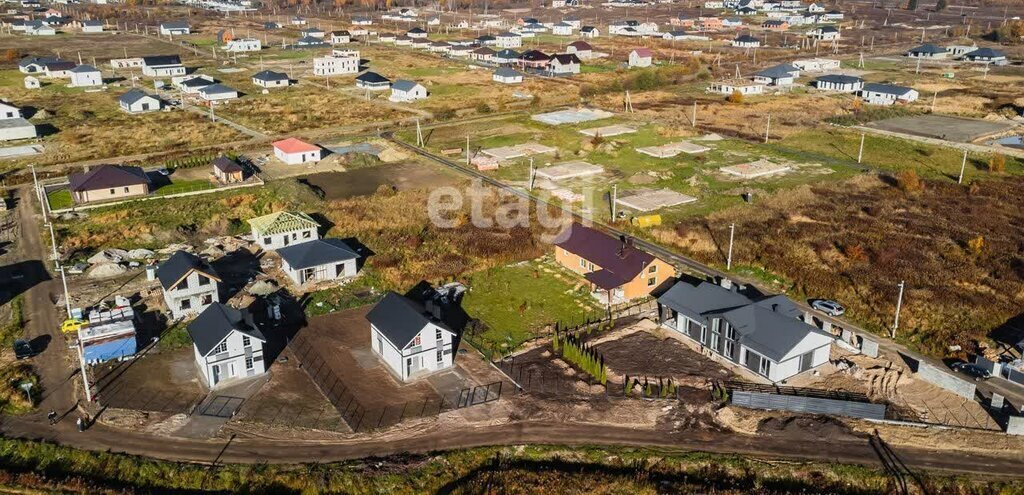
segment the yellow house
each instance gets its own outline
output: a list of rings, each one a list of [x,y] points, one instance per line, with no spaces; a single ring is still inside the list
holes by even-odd
[[[73,174],[69,177],[69,188],[75,203],[83,203],[114,200],[147,195],[150,191],[150,181],[147,175],[140,167],[115,165],[103,165],[84,172]]]
[[[555,244],[555,259],[563,266],[583,276],[591,285],[594,291],[607,299],[609,303],[617,303],[649,295],[655,289],[676,276],[674,266],[634,246],[626,239],[617,239],[576,222],[559,235]]]

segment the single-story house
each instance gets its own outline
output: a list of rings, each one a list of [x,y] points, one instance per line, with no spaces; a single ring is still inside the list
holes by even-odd
[[[794,84],[795,80],[799,75],[799,69],[788,63],[782,64],[767,68],[754,74],[753,79],[754,82],[765,84],[769,86],[786,86]]]
[[[260,39],[256,38],[241,38],[237,39],[232,39],[228,41],[224,48],[225,51],[234,53],[247,52],[259,52],[262,48],[262,43]]]
[[[580,30],[580,35],[585,38],[596,38],[600,36],[600,31],[597,27],[591,26],[583,26]]]
[[[733,47],[750,48],[755,48],[760,47],[761,43],[760,40],[749,35],[741,35],[733,40],[731,43]]]
[[[366,316],[370,324],[371,344],[372,349],[382,360],[390,371],[401,381],[406,382],[418,377],[453,366],[455,354],[454,345],[456,334],[442,320],[432,301],[430,310],[419,302],[393,292],[388,292]]]
[[[9,118],[0,119],[0,141],[8,141],[34,138],[38,136],[35,125],[26,119],[21,117]]]
[[[707,89],[708,92],[726,95],[731,95],[737,92],[742,95],[748,95],[763,94],[765,86],[761,83],[757,83],[749,80],[729,80],[711,83]]]
[[[85,20],[80,23],[80,29],[82,33],[100,33],[104,31],[105,25],[104,21],[100,20]]]
[[[301,31],[300,34],[304,37],[312,37],[322,39],[326,37],[326,32],[321,29],[313,27],[314,28],[308,28]]]
[[[519,72],[513,69],[506,67],[502,67],[495,71],[492,77],[494,81],[506,84],[518,84],[523,82],[523,75]]]
[[[263,250],[276,250],[290,245],[313,241],[320,238],[319,233],[320,225],[308,215],[302,212],[280,211],[248,220],[254,240]]]
[[[253,75],[252,80],[252,84],[265,88],[285,87],[289,86],[291,82],[287,74],[268,70],[264,70]]]
[[[357,272],[357,261],[360,255],[342,240],[334,238],[324,238],[278,248],[276,253],[282,258],[282,269],[296,285],[335,280],[341,280],[355,276]]]
[[[562,54],[554,54],[548,62],[548,69],[552,75],[566,75],[579,74],[581,69],[581,61],[575,54],[567,53]]]
[[[326,46],[327,44],[324,39],[312,36],[302,36],[295,41],[295,46],[308,48]]]
[[[583,276],[590,284],[595,297],[610,304],[646,296],[676,274],[672,265],[636,247],[627,239],[617,239],[592,228],[575,222],[555,238],[555,260],[564,267]]]
[[[658,298],[659,320],[662,326],[680,333],[733,365],[743,367],[776,383],[828,363],[833,336],[804,321],[806,316],[792,301],[782,295],[753,299],[732,289],[708,282],[695,284],[679,281]]]
[[[788,22],[784,20],[767,20],[762,23],[761,27],[766,30],[773,31],[784,31],[788,30],[790,26]]]
[[[100,86],[103,84],[101,72],[97,68],[90,65],[80,65],[71,70],[71,76],[69,86],[74,87],[91,87]]]
[[[807,31],[806,35],[810,38],[824,41],[828,41],[840,39],[841,35],[838,28],[831,26],[823,26]]]
[[[142,58],[143,62],[142,71],[144,75],[152,77],[165,77],[185,75],[186,71],[178,55],[163,55],[161,56],[151,56]]]
[[[994,63],[998,64],[1006,62],[1007,58],[1004,52],[990,48],[980,48],[964,54],[962,58],[971,62]]]
[[[410,38],[416,39],[419,38],[425,38],[429,35],[426,31],[419,27],[415,27],[404,33]]]
[[[355,77],[356,87],[376,91],[380,91],[387,90],[391,85],[391,81],[388,79],[375,72],[367,71]]]
[[[514,50],[506,48],[494,54],[493,59],[492,59],[494,63],[504,65],[511,65],[517,63],[521,54]]]
[[[201,88],[198,93],[202,99],[212,104],[219,102],[235,99],[239,97],[238,91],[225,85],[218,83]]]
[[[866,83],[857,94],[866,102],[870,104],[881,105],[892,105],[898,103],[904,104],[912,102],[918,99],[919,94],[915,89],[890,84],[872,83]]]
[[[56,61],[54,62],[48,62],[44,64],[44,72],[47,78],[71,78],[71,71],[78,65],[73,62],[67,61]]]
[[[553,35],[567,36],[571,36],[573,33],[573,26],[564,22],[560,22],[555,24],[551,27]]]
[[[838,70],[842,63],[837,59],[831,59],[815,58],[813,59],[802,59],[793,61],[792,65],[798,69],[805,72],[821,72],[831,70]]]
[[[482,62],[489,63],[493,62],[494,55],[496,54],[495,50],[485,46],[483,46],[473,50],[470,54],[470,59]]]
[[[18,107],[9,104],[2,100],[0,100],[0,120],[7,119],[14,119],[23,117],[22,111]]]
[[[396,80],[391,86],[392,93],[388,99],[393,102],[410,102],[428,98],[428,94],[427,89],[421,84],[414,81],[404,80]]]
[[[648,67],[652,65],[653,61],[653,52],[648,48],[636,48],[631,51],[628,56],[628,67]]]
[[[187,325],[187,330],[194,344],[194,356],[206,387],[213,388],[243,378],[259,376],[266,372],[266,362],[263,348],[267,339],[256,326],[248,310],[239,310],[220,303],[215,303],[206,308],[198,317]]]
[[[860,77],[838,74],[830,74],[821,76],[815,79],[812,84],[816,89],[828,91],[836,91],[852,93],[862,90],[865,82]]]
[[[905,55],[910,58],[942,59],[946,58],[950,54],[945,48],[932,44],[924,44],[907,50]]]
[[[180,79],[175,78],[176,82],[174,84],[181,92],[188,94],[198,94],[201,89],[214,84],[217,82],[213,77],[207,75],[197,74],[193,74]]]
[[[276,157],[287,164],[298,164],[316,162],[320,161],[322,157],[322,149],[318,146],[304,142],[292,137],[277,141],[272,144],[274,151]]]
[[[530,51],[523,52],[520,57],[520,62],[525,68],[542,69],[547,68],[548,64],[552,57],[538,50],[528,50]]]
[[[242,182],[244,179],[244,169],[238,162],[225,156],[218,156],[212,161],[213,173],[219,182],[227,184],[228,183]]]
[[[166,22],[159,25],[159,33],[164,36],[175,35],[185,35],[190,34],[190,26],[188,22],[184,21],[169,21],[171,22]]]
[[[147,195],[150,191],[151,181],[147,175],[140,167],[119,165],[101,165],[79,173],[69,175],[69,188],[75,203],[84,203],[128,198]]]
[[[332,31],[330,34],[330,44],[346,44],[351,42],[351,34],[346,30],[341,30],[339,31]]]
[[[180,319],[200,313],[211,305],[219,301],[221,279],[209,263],[196,255],[179,249],[156,268],[156,277],[162,287],[164,299],[173,319]]]
[[[137,88],[133,88],[122,95],[118,99],[121,109],[129,113],[142,113],[152,111],[160,110],[162,105],[160,100],[156,97],[147,93],[141,89]]]

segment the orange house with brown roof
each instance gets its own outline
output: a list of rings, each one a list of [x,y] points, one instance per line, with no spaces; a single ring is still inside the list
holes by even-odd
[[[646,296],[667,281],[674,279],[676,272],[672,265],[634,246],[626,239],[617,239],[576,222],[559,235],[555,244],[555,260],[566,268],[583,276],[591,285],[593,291],[600,294],[612,304]]]

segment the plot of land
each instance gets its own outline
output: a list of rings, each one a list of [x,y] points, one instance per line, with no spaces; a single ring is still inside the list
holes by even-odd
[[[733,374],[725,367],[701,355],[674,338],[656,334],[668,330],[658,330],[646,331],[642,330],[631,333],[619,338],[602,342],[594,346],[595,350],[604,356],[606,365],[616,374],[621,375],[660,377],[673,377],[677,379],[685,377],[710,378],[728,378]]]
[[[580,130],[579,132],[587,136],[594,137],[598,136],[605,137],[609,137],[638,132],[634,128],[622,125],[610,125],[606,126]]]
[[[597,109],[580,109],[578,110],[562,110],[548,113],[533,115],[531,119],[550,125],[573,124],[609,118],[615,115],[610,112]]]
[[[384,185],[402,190],[433,187],[451,184],[455,179],[435,168],[411,163],[387,164],[344,172],[328,172],[311,175],[299,179],[322,194],[325,200],[341,199],[372,194]]]
[[[637,190],[628,195],[617,198],[616,203],[624,207],[640,211],[651,211],[689,203],[696,202],[697,198],[667,189],[660,190]]]
[[[480,152],[501,161],[528,156],[536,154],[550,153],[557,152],[556,148],[536,143],[525,143],[516,145],[494,148],[484,149]]]
[[[657,158],[668,158],[676,156],[681,153],[694,154],[702,153],[710,150],[710,148],[685,141],[667,144],[659,146],[649,147],[637,148],[638,152]]]
[[[785,172],[791,170],[790,166],[773,163],[765,159],[761,159],[754,162],[724,167],[719,170],[725,173],[731,175],[749,179]]]
[[[603,172],[603,168],[583,161],[573,161],[556,164],[552,166],[539,169],[536,172],[537,177],[543,178],[554,181],[571,179],[595,175]]]
[[[888,131],[959,142],[970,142],[1011,129],[1016,126],[1011,122],[997,122],[929,114],[916,116],[901,117],[868,123],[867,126]]]

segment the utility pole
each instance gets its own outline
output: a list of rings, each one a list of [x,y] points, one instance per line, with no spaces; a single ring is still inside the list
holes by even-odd
[[[901,280],[901,281],[898,285],[899,290],[898,297],[895,314],[894,321],[891,334],[891,338],[895,339],[897,330],[899,325],[899,318],[901,309],[904,290],[905,286],[905,282]]]
[[[62,265],[58,265],[58,268],[61,275],[63,290],[64,292],[65,304],[68,317],[69,319],[71,317],[72,311],[66,279],[64,267]]]
[[[697,103],[695,100],[693,104],[692,119],[692,127],[696,128],[697,110]]]
[[[466,165],[468,166],[470,163],[470,137],[467,133],[466,142]]]
[[[770,126],[771,120],[771,116],[772,115],[768,114],[765,137],[765,143],[768,143],[769,139]]]
[[[425,144],[423,137],[419,118],[416,120],[417,145],[424,148]]]
[[[57,266],[59,266],[59,257],[56,244],[55,235],[52,223],[48,222],[45,224],[49,229],[51,238],[52,250],[52,256],[54,261]]]
[[[958,184],[962,184],[962,181],[964,176],[968,152],[966,149],[964,151],[962,163],[958,177],[957,182]]]
[[[80,367],[80,372],[82,377],[85,394],[87,402],[92,402],[92,397],[91,390],[86,370],[86,364],[84,358],[83,345],[81,339],[81,334],[79,329],[79,339],[75,346],[78,354]]]
[[[727,270],[731,270],[732,259],[733,247],[734,236],[735,230],[735,223],[730,224],[730,229],[728,250],[727,255]]]
[[[528,191],[532,191],[534,184],[535,175],[534,162],[534,158],[531,156],[529,159],[530,166],[528,184]]]
[[[862,163],[862,159],[864,147],[865,139],[865,133],[862,133],[860,141],[860,144],[858,154],[857,162],[858,164]]]
[[[611,210],[612,222],[614,222],[616,217],[616,212],[617,190],[617,184],[613,184],[613,187],[611,197]]]

